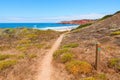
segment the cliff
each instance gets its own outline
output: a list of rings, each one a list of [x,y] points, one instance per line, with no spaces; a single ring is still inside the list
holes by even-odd
[[[84,24],[88,23],[92,23],[96,20],[84,19],[82,20],[77,20],[67,21],[63,21],[59,23],[66,24]]]

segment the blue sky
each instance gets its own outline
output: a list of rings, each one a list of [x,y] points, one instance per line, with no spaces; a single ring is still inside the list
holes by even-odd
[[[0,0],[0,22],[58,22],[64,20],[82,19],[94,19],[102,17],[107,14],[110,14],[115,12],[119,10],[120,10],[120,0]]]

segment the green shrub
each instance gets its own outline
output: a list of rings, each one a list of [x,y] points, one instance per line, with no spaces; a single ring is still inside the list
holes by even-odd
[[[120,31],[114,31],[116,32],[112,32],[111,35],[120,35]]]
[[[114,14],[116,14],[120,13],[120,11],[118,11]]]
[[[1,61],[0,64],[0,71],[10,67],[16,64],[18,62],[15,60],[9,60],[5,61]]]
[[[33,40],[37,39],[38,35],[37,35],[33,33],[32,34],[28,34],[25,36],[29,39]]]
[[[21,39],[23,40],[19,40],[18,43],[20,45],[26,44],[30,44],[31,42],[31,40],[25,39]]]
[[[62,54],[65,53],[70,52],[70,50],[66,48],[62,48],[64,49],[60,49],[56,51],[53,55],[53,58],[56,59]]]
[[[97,80],[93,77],[90,77],[81,79],[79,80]]]
[[[86,23],[88,24],[83,24],[77,27],[76,29],[79,29],[92,25],[92,23]]]
[[[107,80],[107,78],[105,74],[98,74],[94,77],[98,80]]]
[[[18,54],[17,59],[22,59],[26,58],[31,59],[36,58],[38,56],[35,54],[30,54],[32,53],[26,54],[24,53],[19,55]]]
[[[25,43],[27,44],[20,44],[16,46],[16,49],[23,52],[27,51],[32,45],[29,43]]]
[[[28,47],[21,46],[17,46],[16,49],[20,51],[24,52],[28,50]]]
[[[10,57],[14,57],[16,55],[4,54],[0,54],[0,60],[4,60],[10,58]]]
[[[70,62],[66,64],[66,68],[68,72],[72,73],[73,75],[77,75],[81,73],[85,73],[83,74],[88,73],[90,73],[92,70],[92,66],[88,63],[83,61],[73,60],[71,61]]]
[[[120,70],[120,58],[113,58],[108,61],[108,66],[117,70]]]
[[[106,75],[104,74],[98,74],[94,77],[89,77],[81,79],[79,80],[107,80]]]
[[[70,53],[66,53],[64,54],[63,54],[61,59],[63,63],[65,63],[72,60],[74,56],[74,55]]]
[[[69,43],[71,44],[67,44],[62,47],[63,48],[74,48],[79,46],[79,44],[75,43]]]
[[[81,29],[75,29],[70,32],[74,33],[77,33],[81,31]]]
[[[31,59],[36,58],[38,56],[35,54],[28,54],[28,58]]]
[[[46,44],[35,44],[35,46],[39,49],[43,48],[45,45]]]
[[[0,60],[4,60],[10,57],[8,56],[10,55],[3,54],[5,55],[1,54],[0,55]]]
[[[114,15],[107,15],[102,18],[99,20],[103,20],[113,16]]]
[[[10,34],[15,32],[15,30],[11,28],[6,28],[8,29],[4,29],[3,32],[3,33]]]
[[[23,59],[27,56],[24,54],[20,54],[16,57],[19,59]]]

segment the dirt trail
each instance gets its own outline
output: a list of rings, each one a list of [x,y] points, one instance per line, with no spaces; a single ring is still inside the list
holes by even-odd
[[[51,78],[52,72],[52,68],[53,68],[51,63],[53,58],[52,57],[53,53],[57,50],[60,45],[61,42],[64,36],[64,34],[62,34],[56,41],[53,45],[51,49],[46,53],[41,63],[40,62],[39,72],[36,80],[54,80],[52,79]]]

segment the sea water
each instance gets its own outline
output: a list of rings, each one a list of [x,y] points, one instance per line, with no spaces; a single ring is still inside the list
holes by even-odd
[[[79,25],[68,24],[54,23],[0,23],[0,28],[27,28],[38,29],[45,30],[50,29],[55,30],[59,30],[72,29],[78,27]]]

